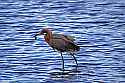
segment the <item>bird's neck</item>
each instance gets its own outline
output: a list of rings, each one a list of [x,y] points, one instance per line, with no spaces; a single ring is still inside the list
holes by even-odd
[[[48,32],[44,37],[45,40],[48,44],[49,42],[52,38],[52,32]]]

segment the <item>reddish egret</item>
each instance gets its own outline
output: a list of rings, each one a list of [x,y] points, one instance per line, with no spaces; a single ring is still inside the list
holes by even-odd
[[[81,50],[79,49],[81,48],[74,43],[74,38],[71,36],[69,36],[61,34],[54,34],[51,32],[52,31],[46,28],[43,29],[35,35],[35,39],[36,39],[37,35],[44,35],[44,38],[47,43],[55,50],[59,51],[61,53],[62,61],[63,61],[62,64],[63,66],[62,67],[64,71],[64,61],[63,57],[62,52],[66,52],[70,53],[73,57],[78,67],[77,60],[74,55],[74,52]]]

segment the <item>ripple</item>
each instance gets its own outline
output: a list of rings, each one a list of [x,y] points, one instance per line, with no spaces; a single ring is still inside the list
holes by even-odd
[[[56,1],[48,0],[41,0],[36,1],[34,0],[30,1],[20,0],[22,1],[8,0],[0,1],[0,60],[0,82],[21,83],[26,83],[30,82],[35,83],[50,83],[48,82],[55,83],[60,82],[60,83],[64,82],[69,83],[71,82],[76,83],[94,83],[99,82],[114,83],[118,82],[123,83],[125,82],[124,77],[125,72],[124,71],[125,61],[124,52],[125,48],[124,23],[124,14],[125,16],[124,9],[124,0],[117,1],[117,0],[113,1],[91,0],[84,1],[80,0],[54,0]],[[75,36],[76,38],[76,42],[80,47],[80,51],[76,53],[76,57],[78,61],[78,72],[75,71],[75,67],[74,61],[71,57],[64,53],[65,65],[66,70],[62,76],[61,63],[61,58],[59,53],[54,51],[49,46],[44,40],[42,36],[41,36],[35,41],[33,37],[35,33],[41,29],[46,26],[50,28],[53,32],[58,33]]]

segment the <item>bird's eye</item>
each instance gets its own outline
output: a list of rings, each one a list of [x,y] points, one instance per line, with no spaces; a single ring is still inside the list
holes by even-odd
[[[45,35],[47,35],[47,33],[42,33]]]

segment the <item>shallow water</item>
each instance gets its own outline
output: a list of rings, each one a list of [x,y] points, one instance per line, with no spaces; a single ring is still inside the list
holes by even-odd
[[[125,83],[125,17],[125,0],[0,0],[0,83],[8,82],[9,83],[68,83],[97,83],[101,82],[108,83]],[[62,66],[61,65],[61,58],[59,53],[54,51],[44,41],[43,37],[39,36],[37,41],[34,40],[34,34],[44,27],[49,27],[53,32],[58,33],[75,36],[76,37],[76,41],[80,47],[80,51],[76,53],[76,57],[78,61],[79,66],[78,66],[76,71],[75,63],[71,56],[69,56],[65,53],[63,54],[65,59],[65,67],[66,71],[64,72],[61,71]]]

